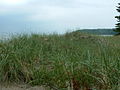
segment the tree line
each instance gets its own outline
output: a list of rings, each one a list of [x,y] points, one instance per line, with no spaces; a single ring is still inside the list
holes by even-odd
[[[114,17],[117,19],[117,23],[115,27],[116,27],[115,30],[117,33],[118,31],[120,36],[120,3],[118,3],[117,9],[116,9],[119,14],[119,15]]]

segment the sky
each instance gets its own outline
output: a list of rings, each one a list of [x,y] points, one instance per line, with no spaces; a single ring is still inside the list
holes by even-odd
[[[98,28],[114,28],[116,21],[114,17],[118,14],[116,10],[117,3],[120,1],[116,0],[0,0],[0,33],[18,33],[29,32],[48,33],[65,33],[65,32],[74,30],[79,29]]]

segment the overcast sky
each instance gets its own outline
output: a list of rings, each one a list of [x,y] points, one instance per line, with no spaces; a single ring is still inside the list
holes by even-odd
[[[7,32],[7,33],[12,32],[42,32],[40,33],[49,32],[53,32],[62,33],[67,31],[76,29],[81,28],[81,29],[86,28],[114,28],[116,21],[114,17],[118,14],[115,9],[116,9],[116,6],[119,0],[0,0],[0,33]]]

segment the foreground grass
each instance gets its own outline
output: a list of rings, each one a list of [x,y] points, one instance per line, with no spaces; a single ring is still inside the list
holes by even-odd
[[[1,40],[0,45],[0,82],[22,82],[27,83],[33,85],[43,85],[48,86],[52,89],[61,90],[94,90],[118,90],[120,87],[120,37],[101,37],[78,33],[72,32],[74,33],[67,33],[64,35],[39,35],[35,34],[29,35],[24,35],[14,36],[10,39],[6,40]]]

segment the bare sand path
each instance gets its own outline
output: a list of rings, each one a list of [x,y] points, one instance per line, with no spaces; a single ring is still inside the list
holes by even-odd
[[[17,85],[19,86],[14,85],[10,86],[12,85],[8,86],[6,86],[0,85],[0,90],[50,90],[50,89],[40,86],[31,87],[26,85]]]

